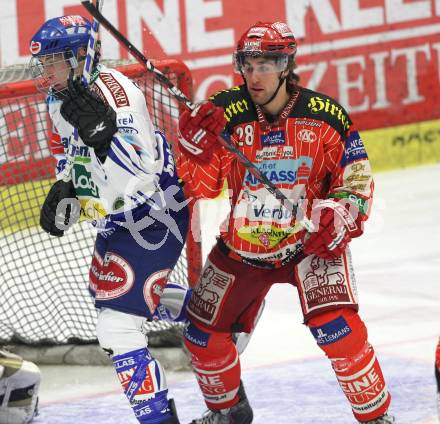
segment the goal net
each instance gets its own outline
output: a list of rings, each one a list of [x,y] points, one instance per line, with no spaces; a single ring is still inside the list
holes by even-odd
[[[95,231],[91,225],[84,222],[75,225],[60,238],[50,236],[39,228],[40,207],[54,179],[54,160],[50,155],[47,143],[51,126],[43,95],[36,90],[31,80],[9,82],[18,78],[27,78],[24,69],[2,69],[0,73],[0,297],[0,344],[10,343],[41,344],[89,343],[96,341],[95,331],[96,311],[88,290],[88,273],[94,245]],[[165,87],[158,82],[138,63],[116,67],[137,83],[144,93],[155,127],[164,131],[171,144],[175,143],[177,135],[176,126],[180,107],[170,96]],[[189,231],[187,244],[170,279],[182,283],[194,283],[200,270],[201,260],[200,244],[194,241]],[[192,88],[191,75],[183,63],[173,60],[155,62],[155,66],[190,97]],[[168,330],[172,325],[164,322],[147,323],[146,332]]]

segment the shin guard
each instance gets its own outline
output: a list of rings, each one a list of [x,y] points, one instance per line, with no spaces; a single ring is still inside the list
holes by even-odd
[[[389,393],[379,364],[372,346],[367,342],[364,347],[357,355],[344,359],[336,359],[332,360],[332,365],[341,388],[346,396],[352,407],[355,418],[361,422],[369,421],[385,414],[390,404],[391,398]]]
[[[355,311],[347,309],[342,309],[337,311],[325,312],[311,319],[308,324],[319,346],[330,359],[338,381],[341,388],[351,405],[355,418],[361,422],[366,422],[377,418],[386,413],[390,403],[391,397],[387,389],[384,378],[373,348],[367,341],[367,331],[363,322]]]
[[[196,376],[207,406],[212,410],[218,410],[232,407],[240,401],[238,394],[240,383],[240,365],[239,356],[230,334],[225,333],[209,332],[194,325],[190,324],[185,331],[184,336],[185,345],[191,354],[193,369]]]
[[[172,419],[173,414],[169,404],[167,396],[168,392],[163,369],[159,362],[152,357],[147,348],[144,348],[118,355],[113,357],[113,362],[120,382],[128,399],[138,421],[144,424],[157,424],[167,422]]]

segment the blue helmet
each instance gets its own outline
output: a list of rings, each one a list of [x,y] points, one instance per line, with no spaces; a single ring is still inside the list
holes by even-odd
[[[32,38],[30,42],[30,51],[33,57],[49,54],[64,53],[66,60],[72,57],[77,58],[78,48],[87,46],[91,30],[91,25],[89,21],[81,16],[77,15],[69,15],[51,19],[45,22]]]

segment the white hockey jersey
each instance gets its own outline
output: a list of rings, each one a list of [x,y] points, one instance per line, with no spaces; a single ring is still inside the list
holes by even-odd
[[[107,217],[104,221],[115,220],[120,221],[126,211],[134,209],[148,202],[150,197],[156,192],[161,192],[172,184],[178,184],[174,164],[170,149],[163,134],[154,130],[143,93],[133,82],[120,72],[98,64],[99,75],[94,75],[90,88],[95,92],[116,111],[118,131],[113,137],[106,160],[102,163],[95,154],[94,149],[87,147],[79,138],[72,173],[72,179],[76,193],[81,205],[81,218],[96,221],[98,228],[103,226],[102,218]],[[50,94],[47,99],[48,109],[53,125],[53,135],[50,141],[50,150],[57,160],[56,173],[58,179],[62,178],[66,160],[66,154],[74,129],[61,115],[60,110],[62,101]]]

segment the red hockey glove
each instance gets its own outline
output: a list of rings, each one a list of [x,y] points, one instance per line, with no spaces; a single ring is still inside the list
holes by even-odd
[[[308,255],[314,254],[324,259],[332,259],[340,256],[345,250],[351,239],[360,236],[363,232],[360,222],[357,218],[358,212],[356,206],[350,203],[345,208],[344,204],[331,200],[324,200],[312,207],[312,221],[315,223],[317,230],[311,233],[309,238],[305,241],[304,248],[304,253]]]
[[[223,108],[217,107],[211,102],[205,102],[198,106],[192,111],[187,110],[183,112],[179,120],[179,145],[182,149],[182,153],[187,154],[203,163],[209,162],[215,150],[221,146],[217,138],[221,133],[226,125],[226,121]]]

